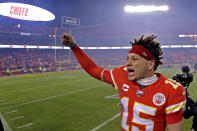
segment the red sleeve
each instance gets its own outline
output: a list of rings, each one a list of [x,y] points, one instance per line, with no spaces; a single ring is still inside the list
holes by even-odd
[[[166,109],[166,120],[167,124],[173,124],[181,121],[182,119],[183,121],[182,110],[184,108],[186,101],[186,99],[185,90],[183,86],[179,86],[175,89],[169,90],[170,92],[169,91],[169,96]],[[171,82],[173,82],[172,80]],[[172,88],[171,86],[170,88]]]
[[[75,56],[80,64],[86,72],[95,78],[99,80],[102,80],[110,84],[111,84],[111,80],[112,82],[111,78],[110,71],[102,68],[98,66],[80,49],[79,46],[76,45],[72,50]]]
[[[103,75],[103,81],[105,82],[113,85],[113,80],[112,82],[111,74],[109,70],[104,70],[102,77]]]
[[[183,115],[182,110],[179,110],[179,111],[166,116],[167,124],[174,124],[179,122],[183,120],[183,118],[182,113]]]

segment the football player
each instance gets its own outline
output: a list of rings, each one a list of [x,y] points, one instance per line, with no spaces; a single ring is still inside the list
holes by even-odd
[[[157,36],[153,35],[145,37],[144,36],[131,42],[132,47],[128,53],[126,66],[116,68],[112,70],[108,70],[98,66],[83,52],[74,40],[71,35],[67,34],[62,34],[62,44],[71,48],[78,61],[87,73],[97,79],[105,82],[111,84],[114,88],[118,89],[120,97],[121,105],[121,131],[165,131],[166,126],[168,127],[168,131],[181,131],[182,127],[182,109],[185,105],[186,99],[186,93],[184,87],[174,81],[167,78],[161,74],[155,72],[159,65],[161,65],[162,53],[163,53],[160,47],[160,43],[154,40]]]

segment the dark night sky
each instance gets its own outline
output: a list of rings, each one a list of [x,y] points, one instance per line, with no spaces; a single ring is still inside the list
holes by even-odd
[[[125,31],[129,30],[140,31],[148,30],[149,31],[156,31],[173,32],[194,33],[197,29],[197,0],[1,0],[1,2],[8,2],[8,1],[24,3],[35,5],[48,10],[55,14],[56,18],[52,23],[59,26],[61,22],[61,16],[67,16],[79,18],[81,22],[81,26],[101,24],[112,26],[120,26],[118,27],[125,30]],[[137,5],[141,4],[150,5],[154,4],[157,5],[162,5],[164,4],[169,6],[169,12],[159,12],[140,14],[129,14],[125,12],[123,8],[127,4]],[[0,16],[1,20],[3,16]]]

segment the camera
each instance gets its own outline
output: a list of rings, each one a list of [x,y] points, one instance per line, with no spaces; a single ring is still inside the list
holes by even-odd
[[[193,75],[189,73],[190,69],[188,66],[183,66],[182,69],[183,74],[176,74],[176,76],[173,76],[173,80],[177,81],[178,82],[184,86],[186,90],[189,86],[189,85],[193,80]]]
[[[196,125],[197,121],[197,102],[194,102],[194,100],[192,100],[189,96],[187,89],[188,89],[190,84],[193,80],[193,75],[188,72],[190,72],[190,68],[187,66],[183,66],[182,69],[183,74],[175,74],[177,75],[173,76],[173,80],[177,81],[178,82],[183,85],[186,91],[186,108],[183,112],[183,116],[185,119],[189,119],[192,116],[194,116],[193,120],[192,129],[194,129],[194,131],[197,131],[197,123]]]

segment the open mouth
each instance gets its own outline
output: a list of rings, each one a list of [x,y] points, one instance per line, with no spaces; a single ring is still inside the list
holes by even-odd
[[[127,69],[129,76],[132,76],[134,74],[134,70],[132,69]]]

